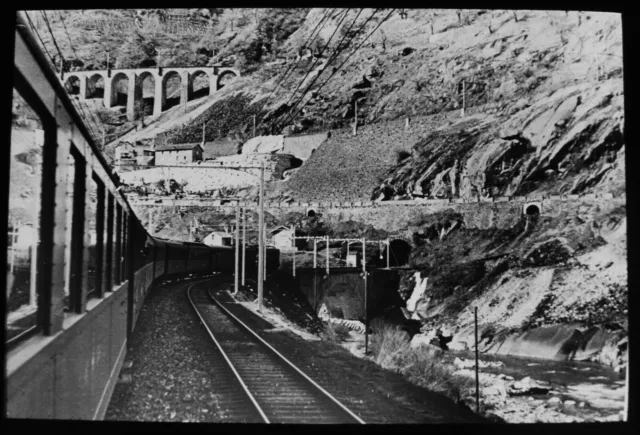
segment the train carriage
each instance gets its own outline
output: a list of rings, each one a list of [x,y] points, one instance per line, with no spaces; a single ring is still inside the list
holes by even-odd
[[[150,236],[135,215],[110,168],[80,117],[52,67],[39,48],[23,16],[19,15],[15,37],[14,94],[32,111],[43,136],[39,150],[41,158],[32,174],[37,183],[35,201],[21,201],[21,207],[38,206],[30,216],[36,220],[34,244],[26,252],[26,260],[16,261],[6,275],[8,305],[6,371],[6,416],[16,418],[101,419],[104,415],[126,353],[127,341],[135,327],[143,302],[154,283],[172,275],[234,271],[235,250],[229,247],[208,247],[202,244],[171,241]],[[12,135],[12,146],[5,148],[5,173],[13,176],[3,177],[10,213],[30,213],[16,207],[20,201],[12,171],[19,169]],[[268,269],[278,268],[277,253],[269,250]]]

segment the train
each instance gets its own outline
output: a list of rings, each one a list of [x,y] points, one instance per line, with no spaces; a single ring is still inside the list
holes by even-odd
[[[36,172],[40,185],[36,230],[30,266],[23,272],[31,280],[23,287],[32,292],[29,304],[8,313],[6,329],[19,330],[6,341],[6,417],[12,418],[65,419],[103,419],[126,355],[127,343],[135,327],[146,296],[155,284],[170,277],[235,272],[235,247],[210,247],[203,244],[168,240],[151,236],[136,216],[111,169],[75,106],[60,83],[59,74],[40,48],[27,16],[18,12],[14,46],[14,90],[38,118],[43,132],[41,172]],[[5,197],[11,211],[10,197],[15,190],[15,179],[9,175],[14,164],[10,147],[5,147],[3,188],[11,194]],[[249,247],[246,252],[247,277],[257,274],[257,249]],[[267,248],[267,272],[279,268],[279,251]],[[5,283],[8,299],[15,280],[8,266]],[[90,187],[96,189],[97,195],[95,203],[89,193]],[[4,224],[9,227],[8,217],[0,214]],[[8,255],[6,250],[0,250],[0,255]],[[95,240],[90,233],[95,227]]]

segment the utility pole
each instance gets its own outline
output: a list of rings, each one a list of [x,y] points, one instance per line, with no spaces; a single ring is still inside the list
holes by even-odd
[[[254,113],[253,118],[253,137],[256,137],[256,116]]]
[[[264,270],[263,273],[263,277],[266,282],[267,272],[267,242],[266,244],[267,238],[267,225],[268,224],[264,223],[264,231],[263,229],[264,240],[263,244],[264,248],[264,257],[265,259],[263,263]]]
[[[265,163],[263,159],[261,169],[261,179],[259,201],[259,253],[258,276],[258,311],[262,313],[263,303],[264,281],[264,263],[265,261],[263,249],[264,241],[263,237],[264,225],[264,183]]]
[[[293,272],[293,276],[295,279],[295,270],[296,266],[295,259],[295,254],[297,249],[295,245],[295,231],[292,225],[292,229],[293,245],[294,243],[293,250],[293,263],[292,268]]]
[[[242,248],[242,286],[245,286],[245,279],[246,257],[246,225],[247,221],[246,214],[246,209],[243,208],[242,213],[243,221],[243,225]]]
[[[354,101],[355,109],[354,107],[355,117],[353,131],[353,135],[356,136],[357,134],[357,100]]]
[[[390,269],[390,239],[387,239],[387,269]]]
[[[368,290],[367,281],[366,258],[366,240],[364,237],[362,240],[363,253],[362,264],[364,284],[364,295],[365,293],[364,302],[365,336],[365,355],[368,354],[368,315],[367,311],[368,305]]]
[[[313,268],[315,269],[317,266],[317,241],[314,237],[314,264]]]
[[[234,286],[234,294],[237,294],[239,287],[239,265],[240,245],[239,241],[240,225],[240,208],[239,201],[236,201],[236,214],[235,237],[235,263]]]
[[[202,145],[204,148],[205,140],[205,123],[203,120],[202,133]]]
[[[462,103],[461,116],[464,117],[465,115],[465,108],[466,102],[465,97],[466,85],[465,80],[463,80],[462,85]]]
[[[329,262],[329,236],[326,236],[326,272],[328,276],[329,274],[330,265]]]

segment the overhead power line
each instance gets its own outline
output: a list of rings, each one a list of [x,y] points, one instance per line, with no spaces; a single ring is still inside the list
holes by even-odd
[[[88,129],[90,133],[93,137],[94,141],[98,142],[98,137],[95,131],[81,105],[77,104],[74,99],[70,98],[71,101],[79,115],[83,118]],[[41,14],[42,15],[52,39],[52,43],[53,43],[63,64],[64,62],[64,57],[61,50],[58,45],[54,35],[50,26],[48,18],[44,10],[40,10]],[[51,61],[54,69],[60,73],[62,73],[62,64],[60,67],[60,71],[50,55],[49,56]],[[32,27],[42,44],[46,52],[46,48],[42,39],[39,35],[39,33],[32,25]],[[63,86],[64,89],[64,83]]]
[[[350,54],[346,56],[342,63],[337,67],[327,79],[327,80],[320,85],[317,90],[318,91],[323,88],[348,60],[350,60],[352,57],[360,48],[378,29],[384,22],[388,20],[395,10],[394,7],[389,13],[374,29],[374,30],[367,35],[363,40]],[[294,119],[302,108],[300,108],[293,116],[285,118],[287,120]]]
[[[283,115],[280,119],[289,119],[289,115],[294,111],[303,100],[305,96],[322,74],[337,57],[340,54],[346,49],[353,40],[362,30],[378,11],[378,8],[374,12],[350,38],[346,45],[342,46],[343,42],[347,37],[351,29],[356,23],[358,18],[363,11],[361,8],[360,11],[355,18],[345,33],[340,41],[336,46],[333,52],[322,69],[307,87],[300,97],[292,107],[287,114]]]
[[[262,106],[264,107],[270,98],[278,87],[295,69],[302,59],[300,57],[296,62],[291,64],[287,69],[265,100]],[[311,40],[316,38],[320,34],[321,28],[316,35],[315,33],[317,29],[318,30],[321,24],[328,18],[329,18],[330,12],[329,10],[325,10],[324,15],[313,30],[303,45],[305,48],[309,44]]]
[[[292,93],[292,94],[285,104],[285,105],[289,103],[294,96],[297,91],[307,78],[310,74],[324,52],[329,46],[331,41],[339,29],[343,21],[346,19],[347,15],[351,9],[348,9],[344,14],[335,29],[331,36],[319,55],[319,56],[310,68],[299,84],[296,88]],[[270,123],[273,127],[274,122]]]

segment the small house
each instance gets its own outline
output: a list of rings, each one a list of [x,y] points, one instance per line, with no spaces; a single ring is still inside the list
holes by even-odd
[[[231,234],[222,232],[215,231],[212,232],[203,239],[203,243],[208,246],[232,246],[232,242],[233,238]]]
[[[116,164],[131,163],[135,158],[135,146],[127,142],[121,142],[116,145],[115,150],[115,156]]]
[[[290,251],[297,250],[295,246],[294,239],[295,230],[292,228],[284,226],[280,226],[270,231],[270,235],[271,237],[273,246],[278,249],[282,251]]]
[[[184,144],[162,144],[156,145],[155,152],[155,165],[161,166],[162,165],[191,164],[198,161],[202,161],[203,157],[203,149],[200,143],[186,143]]]
[[[356,252],[351,252],[347,255],[346,260],[346,266],[349,267],[359,267],[361,266],[360,253]]]

